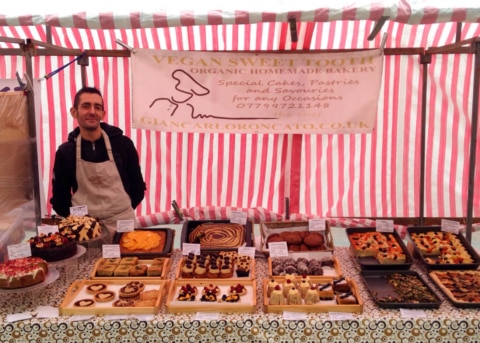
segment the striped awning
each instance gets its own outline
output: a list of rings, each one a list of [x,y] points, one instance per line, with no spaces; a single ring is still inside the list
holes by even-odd
[[[59,27],[98,29],[128,29],[204,25],[239,24],[250,24],[262,22],[284,22],[293,18],[301,22],[327,22],[343,20],[368,20],[377,21],[386,19],[407,24],[426,24],[450,22],[480,22],[480,3],[476,0],[460,0],[447,2],[434,0],[410,0],[362,1],[340,0],[325,2],[310,0],[297,1],[275,0],[261,0],[225,1],[221,0],[197,1],[176,0],[168,3],[145,0],[122,2],[86,0],[77,2],[66,1],[62,2],[50,0],[45,1],[31,0],[23,0],[20,5],[15,2],[3,3],[0,12],[0,26],[21,26],[44,25]]]

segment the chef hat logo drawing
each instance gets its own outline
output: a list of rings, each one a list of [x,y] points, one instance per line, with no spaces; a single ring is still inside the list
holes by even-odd
[[[156,110],[162,113],[166,113],[172,116],[184,105],[188,105],[188,112],[190,113],[193,106],[186,103],[195,96],[204,96],[209,94],[211,91],[202,85],[190,75],[182,69],[177,69],[172,72],[171,76],[175,83],[174,89],[172,91],[173,94],[168,98],[164,97],[155,98],[152,102],[149,107],[152,108],[155,106]]]

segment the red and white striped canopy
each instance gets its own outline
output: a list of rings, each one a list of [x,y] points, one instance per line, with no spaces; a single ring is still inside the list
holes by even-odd
[[[371,134],[338,135],[240,134],[209,134],[156,132],[132,128],[130,66],[129,58],[107,57],[92,57],[86,74],[87,84],[98,87],[104,94],[107,113],[106,121],[123,129],[135,141],[148,188],[145,199],[136,211],[140,217],[169,212],[174,199],[183,208],[198,208],[204,206],[258,209],[284,214],[286,197],[290,198],[291,211],[311,216],[338,217],[415,217],[419,215],[419,184],[422,90],[422,66],[418,55],[385,55],[384,70],[376,131]],[[365,49],[380,47],[381,36],[367,40],[378,19],[389,17],[381,31],[389,33],[385,48],[419,47],[425,48],[455,43],[459,33],[462,40],[480,36],[480,5],[477,0],[458,0],[446,6],[439,1],[330,1],[327,6],[325,1],[247,0],[239,2],[217,1],[173,1],[163,10],[154,1],[110,2],[92,1],[68,2],[28,0],[4,3],[0,9],[0,37],[25,38],[46,41],[46,25],[50,26],[52,45],[73,49],[123,49],[115,41],[120,40],[130,47],[173,50],[286,50]],[[474,60],[471,54],[434,55],[428,67],[427,112],[426,120],[425,217],[466,217]],[[52,160],[56,150],[76,124],[68,114],[74,93],[81,85],[81,70],[75,64],[45,81],[43,76],[71,61],[72,56],[33,56],[33,77],[41,80],[42,101],[38,120],[41,174],[47,208],[51,185]],[[16,72],[23,76],[25,65],[21,56],[0,56],[0,79],[15,79]],[[297,18],[298,42],[292,43],[288,18]],[[474,216],[480,216],[480,191],[474,196]],[[475,177],[476,189],[480,189],[480,172]],[[0,48],[17,47],[11,43],[0,43]]]
[[[225,1],[221,0],[199,1],[180,1],[162,2],[145,0],[127,1],[102,1],[88,0],[73,2],[25,0],[20,3],[12,2],[3,3],[0,12],[0,26],[21,26],[44,25],[59,27],[94,29],[129,29],[205,25],[240,24],[253,24],[263,22],[284,22],[293,17],[300,22],[328,22],[346,20],[369,20],[376,21],[385,16],[392,21],[410,24],[426,24],[450,22],[480,22],[480,9],[476,0],[443,1],[431,0],[417,1],[411,0],[361,1],[342,0],[328,1],[303,0],[299,1],[271,0],[261,0]]]

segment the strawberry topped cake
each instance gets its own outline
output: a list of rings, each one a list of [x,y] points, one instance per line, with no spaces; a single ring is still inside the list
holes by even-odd
[[[46,261],[37,257],[26,257],[13,260],[10,260],[4,263],[0,264],[0,289],[11,289],[27,287],[40,283],[44,281],[48,272],[48,266]]]

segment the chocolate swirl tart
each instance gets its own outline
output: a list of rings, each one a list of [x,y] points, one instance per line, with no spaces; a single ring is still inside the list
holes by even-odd
[[[234,223],[205,223],[199,225],[193,230],[190,233],[188,237],[190,243],[200,244],[204,248],[233,248],[240,247],[244,242],[245,229],[242,225]]]

